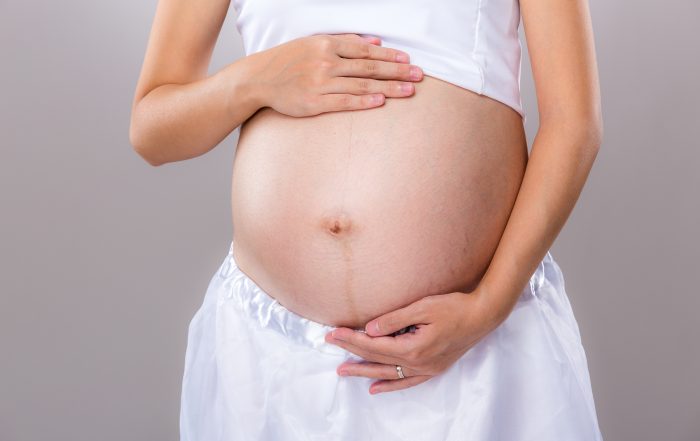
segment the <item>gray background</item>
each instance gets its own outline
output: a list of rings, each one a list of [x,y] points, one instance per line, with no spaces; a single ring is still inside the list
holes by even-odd
[[[0,183],[0,440],[177,440],[179,398],[188,323],[201,302],[209,280],[228,248],[230,237],[230,176],[237,131],[210,153],[195,159],[153,168],[133,152],[128,140],[130,106],[157,1],[38,1],[0,0],[0,128],[1,132]],[[697,33],[698,1],[632,2],[592,0],[591,6],[598,54],[605,122],[605,140],[577,207],[551,250],[565,273],[567,291],[578,319],[587,354],[601,428],[606,440],[697,440],[700,434],[700,350],[697,342],[700,260],[700,141],[700,51]],[[243,55],[231,10],[214,55],[211,73]],[[530,144],[537,128],[535,96],[525,49],[522,84]]]

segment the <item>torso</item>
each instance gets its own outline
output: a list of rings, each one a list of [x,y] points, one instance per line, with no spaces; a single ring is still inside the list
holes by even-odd
[[[512,108],[490,98],[427,75],[416,85],[415,95],[405,98],[387,98],[382,107],[363,110],[325,113],[307,118],[288,117],[269,108],[262,108],[242,125],[233,168],[232,194],[234,255],[240,269],[283,306],[301,316],[330,325],[361,329],[371,319],[411,303],[427,295],[474,289],[488,266],[510,215],[526,167],[527,147],[522,120]]]

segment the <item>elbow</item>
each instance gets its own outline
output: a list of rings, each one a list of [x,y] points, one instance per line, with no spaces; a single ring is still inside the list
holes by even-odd
[[[579,120],[583,126],[584,130],[584,140],[593,148],[597,151],[600,147],[602,145],[604,133],[604,127],[602,113],[599,111],[591,114],[579,117]]]
[[[164,164],[165,162],[161,160],[158,156],[154,154],[155,150],[151,147],[149,147],[144,131],[140,126],[138,119],[132,116],[129,128],[129,142],[134,152],[136,153],[150,165],[156,167]]]
[[[599,114],[596,118],[596,129],[595,133],[596,147],[599,149],[602,144],[604,137],[604,127],[602,115]]]
[[[585,119],[579,119],[579,126],[580,130],[574,138],[578,140],[577,144],[583,148],[590,150],[595,153],[597,153],[602,145],[603,135],[603,127],[601,121],[594,119],[589,120]]]
[[[138,133],[130,129],[129,136],[130,143],[134,152],[136,153],[151,166],[156,167],[162,165],[164,162],[157,159],[155,155],[153,155],[152,150],[147,147],[144,142],[141,141],[141,138]]]

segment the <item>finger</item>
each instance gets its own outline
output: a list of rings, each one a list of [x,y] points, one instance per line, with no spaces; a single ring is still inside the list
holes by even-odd
[[[325,337],[326,342],[336,345],[360,357],[365,361],[376,362],[390,365],[401,364],[407,362],[404,360],[394,359],[383,354],[378,353],[374,353],[346,342],[344,341],[334,339],[327,333]]]
[[[366,41],[375,44],[381,45],[381,40],[379,37],[368,35],[349,33],[344,34],[331,34],[343,38],[348,38],[357,40],[359,37],[360,41]]]
[[[365,361],[359,362],[349,362],[341,364],[337,369],[337,373],[342,376],[361,376],[370,378],[391,380],[394,379],[400,379],[397,372],[395,365],[389,365],[380,363]],[[412,369],[402,366],[402,371],[406,377],[417,375]]]
[[[385,100],[384,95],[380,94],[357,95],[349,94],[323,94],[317,98],[317,105],[322,112],[340,111],[349,110],[365,109],[379,106],[383,104]]]
[[[396,49],[368,44],[362,41],[353,41],[353,39],[341,39],[336,46],[335,53],[341,57],[351,59],[367,59],[380,60],[388,62],[403,63],[408,63],[411,57],[405,52]]]
[[[337,328],[329,337],[331,343],[348,348],[353,351],[358,350],[375,355],[374,360],[387,364],[399,364],[406,361],[405,357],[412,353],[417,343],[416,341],[417,335],[409,333],[403,334],[396,337],[385,336],[371,337],[360,331],[355,331],[345,328]],[[380,356],[382,359],[375,359]]]
[[[431,323],[428,316],[430,308],[429,306],[430,296],[420,299],[402,308],[394,310],[371,320],[365,325],[365,331],[368,336],[378,336],[387,335],[400,330],[408,326],[416,324],[427,324]]]
[[[392,380],[382,380],[372,383],[369,390],[371,394],[394,391],[408,388],[424,382],[433,377],[429,375],[419,375],[417,376],[408,376],[404,379]]]
[[[379,46],[381,46],[382,43],[381,38],[375,36],[365,35],[360,35],[362,38],[370,42],[370,43],[375,44]]]
[[[331,67],[330,73],[335,76],[352,77],[361,77],[381,79],[389,79],[405,81],[418,81],[422,79],[423,73],[420,67],[407,63],[401,63],[377,60],[373,59],[345,59],[341,58],[338,63]]]
[[[413,95],[415,89],[413,82],[405,82],[393,80],[379,80],[364,78],[342,77],[334,77],[327,82],[325,88],[321,91],[324,93],[347,93],[356,95],[380,93],[387,97],[401,97]]]

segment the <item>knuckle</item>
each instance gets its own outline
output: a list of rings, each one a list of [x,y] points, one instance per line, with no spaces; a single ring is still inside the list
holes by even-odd
[[[317,97],[309,95],[309,96],[304,97],[301,104],[302,109],[307,113],[311,113],[315,112],[319,105],[319,101]]]
[[[347,94],[342,94],[337,97],[336,101],[336,105],[339,109],[343,109],[344,110],[349,109],[352,103],[351,100],[351,96]]]
[[[317,71],[317,72],[309,77],[308,82],[308,87],[315,88],[320,88],[325,85],[326,80],[326,76],[320,71]]]
[[[400,93],[401,91],[401,82],[392,80],[390,81],[386,81],[385,84],[385,89],[387,93],[395,94],[396,93]]]
[[[368,43],[361,43],[359,51],[361,57],[365,58],[369,58],[371,55],[371,51],[370,44]]]
[[[357,88],[359,92],[365,94],[371,92],[371,81],[367,79],[361,78],[357,80]]]
[[[368,95],[363,95],[363,102],[365,106],[370,107],[374,107],[380,104],[382,99],[382,94],[366,94]]]
[[[332,50],[335,46],[335,39],[329,35],[326,34],[316,35],[316,43],[320,51],[326,52]]]
[[[372,73],[373,73],[377,71],[379,66],[377,62],[372,60],[363,60],[364,68],[367,72]]]
[[[329,58],[324,58],[317,60],[316,66],[318,70],[319,71],[326,72],[332,69],[335,65],[335,61]]]
[[[404,78],[410,78],[410,72],[411,66],[407,64],[402,63],[399,63],[395,64],[397,71],[398,76]]]

